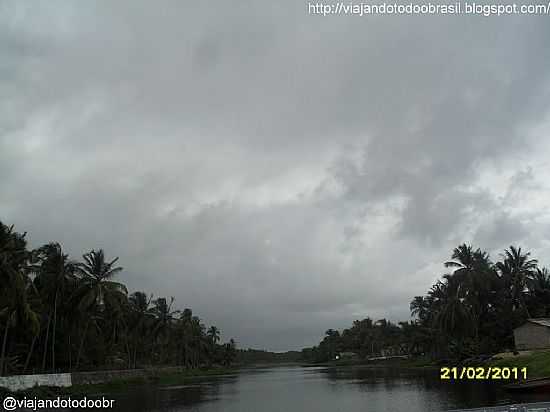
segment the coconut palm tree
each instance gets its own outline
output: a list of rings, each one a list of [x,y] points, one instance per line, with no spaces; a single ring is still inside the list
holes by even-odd
[[[128,316],[129,320],[129,333],[133,341],[133,354],[129,352],[129,364],[136,369],[138,347],[144,348],[147,336],[149,335],[154,319],[153,309],[151,307],[152,296],[148,297],[144,292],[137,291],[130,295],[129,300],[129,312]]]
[[[186,367],[190,366],[193,355],[192,354],[192,339],[193,341],[192,332],[192,325],[193,313],[191,309],[185,308],[181,314],[178,325],[179,325],[179,330],[180,340],[182,344],[183,358],[183,362]]]
[[[236,344],[234,340],[235,339],[230,339],[230,342],[223,345],[223,361],[224,365],[228,366],[232,363],[236,356]]]
[[[205,327],[198,316],[192,316],[189,327],[190,333],[192,365],[195,368],[200,366],[202,357],[206,353],[207,353],[210,345],[206,338],[205,331]]]
[[[7,347],[10,329],[19,326],[25,328],[35,337],[39,330],[39,323],[37,314],[33,311],[27,300],[27,288],[30,282],[28,277],[30,254],[26,248],[25,234],[18,233],[13,230],[13,226],[7,227],[0,222],[0,318],[4,324],[4,330],[0,352],[0,376],[4,376],[6,369]]]
[[[438,327],[448,335],[456,337],[462,337],[467,336],[472,322],[472,314],[470,308],[461,301],[459,291],[450,292],[449,295],[442,304],[435,318]]]
[[[220,334],[219,330],[216,326],[212,326],[208,329],[207,334],[207,335],[213,345],[215,345],[220,339]]]
[[[525,302],[524,293],[527,289],[529,280],[536,271],[538,264],[537,259],[530,259],[531,252],[523,253],[520,247],[511,246],[501,255],[504,261],[498,262],[496,266],[506,285],[510,288],[510,292],[513,309],[522,308],[525,312],[527,317],[531,317]]]
[[[105,315],[105,309],[106,305],[112,308],[121,308],[127,298],[127,289],[125,285],[111,279],[124,268],[115,266],[118,257],[109,262],[105,258],[104,251],[101,249],[97,250],[93,250],[83,255],[84,262],[75,264],[75,271],[79,277],[78,281],[79,285],[73,297],[77,304],[77,308],[82,316],[87,317],[78,350],[76,367],[78,368],[84,343],[90,322],[90,321],[99,319]]]
[[[155,316],[155,324],[152,330],[152,334],[158,345],[160,353],[159,357],[161,362],[165,361],[166,354],[175,322],[175,317],[180,311],[172,311],[172,306],[175,300],[172,296],[169,303],[168,303],[166,298],[159,298],[154,301],[153,312]]]
[[[219,329],[215,326],[211,326],[208,330],[206,334],[208,341],[209,339],[210,345],[210,355],[209,364],[213,361],[216,356],[216,345],[217,343],[220,339],[220,334]]]
[[[420,322],[424,322],[426,320],[429,308],[427,303],[427,299],[422,296],[415,296],[413,300],[412,300],[410,304],[410,308],[411,316],[417,317]]]
[[[550,307],[550,273],[547,268],[543,267],[544,268],[538,268],[534,271],[529,279],[527,284],[530,294],[530,298],[528,306],[532,306],[533,308],[535,317],[544,317],[548,316]]]
[[[481,319],[487,309],[487,296],[490,292],[491,285],[496,278],[496,274],[492,268],[492,264],[487,253],[479,249],[474,249],[471,245],[463,244],[453,250],[452,260],[445,263],[445,267],[454,269],[452,276],[454,282],[460,290],[462,299],[460,303],[466,306],[464,313],[468,312],[472,325],[472,329],[477,342],[479,338],[479,329],[481,325]]]
[[[539,292],[550,291],[550,272],[546,267],[540,268],[537,267],[535,271],[532,272],[530,276],[527,280],[527,286],[530,292]]]
[[[55,352],[58,312],[59,308],[66,299],[70,291],[76,280],[74,275],[75,265],[63,251],[60,243],[51,243],[41,247],[35,252],[40,262],[35,269],[37,274],[34,282],[41,295],[43,301],[49,309],[47,317],[47,323],[42,364],[42,369],[45,370],[47,349],[51,322],[53,321],[51,348],[52,369],[55,369]]]

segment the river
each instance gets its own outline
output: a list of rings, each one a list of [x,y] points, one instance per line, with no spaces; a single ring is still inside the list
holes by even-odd
[[[514,396],[504,391],[498,383],[482,382],[456,382],[440,381],[437,372],[431,371],[362,368],[358,367],[335,368],[315,367],[308,368],[296,367],[274,367],[272,368],[246,369],[235,375],[205,379],[185,385],[168,387],[158,386],[140,386],[112,396],[116,401],[115,410],[128,412],[179,411],[214,412],[322,412],[391,411],[426,412],[499,405],[511,403],[544,401],[549,399],[548,395],[532,395]]]

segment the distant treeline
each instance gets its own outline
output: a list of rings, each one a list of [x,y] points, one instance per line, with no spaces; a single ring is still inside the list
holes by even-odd
[[[33,250],[28,249],[24,233],[19,233],[0,222],[0,375],[19,373],[46,372],[104,368],[134,368],[153,365],[177,365],[194,368],[216,364],[228,365],[234,361],[237,351],[233,340],[220,345],[220,331],[214,326],[207,328],[189,308],[179,312],[173,309],[174,298],[153,297],[139,291],[129,294],[125,285],[112,279],[123,269],[117,265],[118,258],[109,260],[101,249],[85,253],[80,261],[70,259],[59,243],[50,243]]]
[[[500,255],[498,262],[493,262],[487,252],[463,243],[453,250],[451,260],[444,264],[450,273],[445,274],[430,289],[425,296],[417,296],[411,301],[410,308],[413,321],[394,324],[384,319],[375,321],[369,318],[355,321],[352,327],[341,332],[330,329],[318,346],[304,349],[302,354],[305,361],[321,362],[333,359],[342,352],[352,352],[360,357],[407,354],[428,356],[434,359],[462,359],[514,349],[513,329],[531,317],[546,317],[550,315],[550,277],[548,269],[540,266],[537,260],[531,258],[531,254],[518,247],[511,246]]]
[[[276,352],[271,352],[263,350],[247,349],[237,349],[236,359],[239,364],[249,364],[272,363],[285,363],[300,362],[302,359],[302,355],[300,351]]]

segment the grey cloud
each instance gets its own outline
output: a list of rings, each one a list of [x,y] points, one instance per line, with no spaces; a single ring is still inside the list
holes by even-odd
[[[501,251],[511,245],[516,245],[525,239],[529,233],[528,227],[522,223],[520,219],[515,219],[508,215],[503,213],[498,213],[496,217],[490,220],[480,227],[476,234],[475,238],[479,245],[487,245],[488,248]]]
[[[21,2],[5,2],[0,13],[0,89],[4,97],[0,105],[0,218],[29,232],[33,246],[53,239],[61,241],[75,258],[91,247],[103,247],[119,257],[126,270],[121,277],[131,288],[175,296],[180,307],[187,306],[243,344],[284,350],[314,343],[327,327],[340,328],[361,316],[407,318],[409,298],[425,291],[455,244],[472,239],[489,248],[501,247],[501,243],[524,240],[550,258],[544,239],[546,186],[531,186],[547,172],[537,127],[543,127],[548,112],[550,51],[545,41],[550,33],[546,21],[534,17],[491,19],[428,17],[353,18],[308,16],[305,4],[295,2],[224,4],[166,2],[159,6],[149,2],[73,4],[67,1],[39,7]],[[536,197],[526,211],[525,196]],[[491,185],[481,184],[492,170]]]

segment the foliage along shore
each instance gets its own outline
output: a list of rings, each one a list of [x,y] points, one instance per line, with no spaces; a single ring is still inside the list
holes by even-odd
[[[341,331],[329,329],[320,343],[316,346],[301,350],[304,361],[318,364],[333,360],[347,353],[361,359],[378,356],[407,355],[413,357],[426,357],[442,364],[460,363],[470,359],[488,359],[496,353],[514,350],[513,329],[524,323],[528,317],[550,317],[550,272],[527,252],[518,247],[511,246],[502,252],[495,263],[487,252],[467,244],[462,244],[453,250],[450,261],[443,263],[448,270],[430,289],[425,296],[415,296],[410,305],[412,321],[395,324],[385,319],[375,321],[369,318],[354,321],[352,326]]]
[[[112,393],[123,392],[129,388],[135,386],[146,385],[171,386],[195,382],[205,378],[213,378],[217,377],[230,376],[238,373],[239,369],[234,367],[202,369],[191,369],[175,373],[172,371],[159,369],[153,370],[148,374],[143,376],[131,378],[115,378],[108,382],[97,383],[93,384],[80,384],[69,387],[61,387],[39,386],[25,390],[17,391],[9,391],[8,389],[0,387],[0,397],[13,396],[19,399],[36,397],[43,398],[50,398],[54,396],[73,395],[91,395],[101,393]]]
[[[331,367],[348,367],[375,368],[388,368],[411,369],[421,368],[422,369],[430,368],[430,369],[439,367],[436,361],[423,357],[415,357],[417,358],[401,359],[390,359],[377,361],[373,361],[366,359],[352,359],[334,360],[316,363],[302,363],[301,366],[306,367],[314,367],[318,366]]]
[[[543,351],[532,351],[531,353],[521,354],[514,356],[510,356],[500,359],[493,360],[488,363],[490,366],[505,367],[517,367],[518,369],[527,368],[527,379],[537,378],[550,377],[550,350],[545,350]]]
[[[108,260],[102,248],[85,253],[80,261],[69,258],[59,243],[52,242],[31,250],[27,248],[26,233],[20,233],[0,222],[0,375],[63,372],[84,370],[119,369],[136,369],[145,367],[180,366],[191,369],[222,365],[226,367],[232,364],[237,354],[234,339],[220,345],[220,330],[215,326],[206,327],[190,308],[180,311],[173,308],[174,298],[155,297],[140,291],[129,294],[127,287],[114,279],[123,269],[117,265],[118,258]]]

